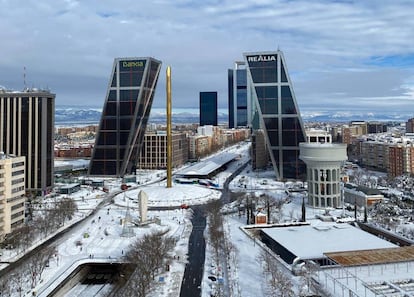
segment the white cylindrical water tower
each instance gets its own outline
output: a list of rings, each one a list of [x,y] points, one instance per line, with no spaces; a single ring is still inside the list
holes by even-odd
[[[319,137],[315,137],[316,142],[300,143],[300,154],[299,158],[305,162],[307,166],[308,200],[309,205],[314,207],[321,208],[331,207],[336,208],[340,208],[343,204],[340,185],[340,181],[341,164],[347,160],[346,144],[334,144],[330,142],[330,138],[322,138],[323,142],[318,142]]]

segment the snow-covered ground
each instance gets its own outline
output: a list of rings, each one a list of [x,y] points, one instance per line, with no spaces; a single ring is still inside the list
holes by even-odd
[[[55,242],[57,251],[43,275],[41,284],[34,289],[38,295],[44,294],[69,274],[72,269],[82,263],[121,259],[131,242],[149,232],[157,230],[169,230],[169,234],[178,239],[169,271],[162,272],[150,295],[152,297],[169,297],[178,296],[185,267],[189,236],[192,228],[190,220],[192,213],[191,209],[149,210],[148,215],[151,222],[144,226],[138,226],[139,219],[138,194],[143,190],[148,196],[148,207],[179,207],[183,204],[192,205],[206,203],[220,198],[220,194],[217,190],[197,185],[180,185],[174,183],[172,188],[166,188],[165,181],[156,181],[165,176],[165,172],[145,170],[138,173],[136,183],[129,183],[132,189],[120,194],[121,179],[106,179],[105,185],[109,190],[109,194],[119,192],[113,199],[91,216],[86,217],[107,197],[104,192],[83,186],[82,190],[69,196],[75,199],[79,209],[73,219],[67,224],[72,224],[87,217],[83,222]],[[223,262],[218,265],[214,258],[212,246],[208,243],[206,249],[206,257],[202,287],[202,297],[208,297],[221,285],[228,285],[232,296],[255,297],[266,296],[264,272],[259,257],[262,250],[266,249],[263,244],[255,240],[242,228],[246,223],[246,216],[238,211],[238,207],[244,201],[237,201],[226,207],[223,223],[223,228],[227,242],[231,242],[234,247]],[[241,194],[249,193],[256,198],[265,193],[277,200],[285,200],[277,216],[280,222],[298,221],[301,217],[301,205],[305,196],[300,192],[289,191],[303,188],[304,184],[276,182],[272,171],[252,172],[249,166],[230,183],[230,189]],[[399,280],[405,280],[413,270],[413,264],[402,265],[383,265],[369,269],[351,270],[325,269],[317,275],[324,287],[335,290],[334,296],[340,296],[361,279],[369,280],[369,284],[386,281],[395,283]],[[214,180],[221,186],[234,171],[248,160],[248,144],[233,147],[232,151],[240,154],[241,158],[228,166],[226,170],[218,174]],[[318,209],[306,207],[306,219],[310,221],[328,214],[334,218],[345,217],[353,217],[353,212],[349,213],[344,209]],[[2,260],[15,261],[19,256],[15,251],[3,250]],[[295,293],[299,291],[301,278],[287,273],[295,287]],[[214,276],[216,280],[210,280],[208,276]],[[361,281],[360,288],[365,288]]]

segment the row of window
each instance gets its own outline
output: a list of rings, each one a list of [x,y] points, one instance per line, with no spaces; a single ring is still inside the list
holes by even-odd
[[[24,182],[24,178],[20,178],[12,180],[12,185],[19,184],[19,183],[23,183]]]
[[[308,169],[308,179],[312,181],[332,181],[337,182],[339,179],[339,169],[325,169],[327,170],[321,169]]]
[[[20,192],[25,190],[25,187],[23,186],[19,186],[21,187],[12,188],[12,191],[10,192],[14,193],[12,194]]]
[[[318,195],[337,195],[340,193],[339,190],[339,184],[337,183],[329,184],[331,183],[321,183],[323,184],[315,183],[309,183],[308,188],[309,194]]]
[[[15,176],[24,175],[24,169],[22,170],[14,171],[12,172],[12,176]]]
[[[17,162],[12,164],[12,168],[21,167],[25,165],[25,163],[23,162]]]

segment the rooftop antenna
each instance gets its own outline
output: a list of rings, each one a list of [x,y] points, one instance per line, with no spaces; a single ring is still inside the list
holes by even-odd
[[[26,84],[26,68],[24,65],[23,79],[24,77],[24,89],[25,91],[27,87]]]

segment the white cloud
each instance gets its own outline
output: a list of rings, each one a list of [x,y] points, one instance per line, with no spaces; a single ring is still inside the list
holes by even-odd
[[[241,60],[243,52],[283,49],[301,110],[315,106],[337,108],[367,104],[362,108],[377,108],[380,103],[389,105],[395,100],[380,100],[388,98],[398,98],[397,108],[414,109],[411,103],[414,85],[406,80],[414,76],[412,66],[394,70],[392,65],[371,65],[367,63],[372,57],[414,55],[414,17],[414,6],[406,1],[360,1],[356,3],[321,0],[313,1],[261,0],[249,0],[238,3],[231,1],[157,1],[147,2],[128,0],[120,2],[104,1],[42,0],[1,1],[0,20],[1,59],[0,64],[0,84],[17,89],[22,89],[22,68],[27,66],[27,80],[39,86],[49,86],[57,95],[57,104],[72,102],[77,105],[87,101],[102,105],[114,57],[123,56],[153,56],[172,66],[174,103],[178,106],[186,106],[190,101],[194,107],[198,107],[198,92],[208,90],[218,90],[221,107],[227,103],[227,69],[232,67],[235,60]],[[154,105],[163,105],[165,93],[164,68],[161,74]],[[340,98],[332,106],[332,98]]]

